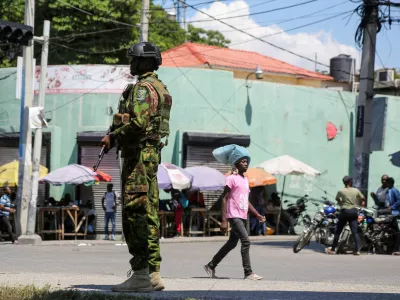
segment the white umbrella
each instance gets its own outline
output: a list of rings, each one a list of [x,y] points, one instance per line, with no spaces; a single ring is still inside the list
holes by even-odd
[[[93,171],[87,167],[80,165],[76,164],[72,164],[65,167],[60,168],[53,171],[48,174],[40,179],[41,182],[47,182],[53,185],[70,184],[77,185],[93,181],[95,180],[94,176],[98,174]]]
[[[307,175],[315,177],[321,174],[319,171],[304,163],[288,155],[283,155],[261,163],[258,167],[263,169],[267,172],[274,175]]]
[[[193,176],[181,168],[172,164],[162,163],[158,165],[157,179],[158,181],[158,187],[164,189],[169,189],[171,188],[181,190],[189,188],[193,179]]]
[[[321,174],[321,172],[302,162],[288,155],[283,155],[261,163],[258,167],[263,169],[267,172],[274,175],[284,175],[283,188],[282,186],[281,200],[283,197],[286,179],[286,175],[307,175],[315,178],[317,176]],[[278,225],[280,221],[280,212],[278,216],[277,227],[277,234],[279,233],[278,229]]]

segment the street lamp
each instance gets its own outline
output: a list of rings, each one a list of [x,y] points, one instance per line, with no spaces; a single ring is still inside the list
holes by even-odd
[[[251,86],[250,82],[249,84],[248,81],[249,77],[254,74],[257,76],[255,77],[259,80],[264,78],[263,77],[264,74],[262,70],[258,64],[254,72],[252,72],[247,75],[245,84],[247,88],[250,88]]]

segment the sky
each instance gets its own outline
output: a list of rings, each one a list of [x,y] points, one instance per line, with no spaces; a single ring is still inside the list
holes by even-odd
[[[351,13],[361,2],[354,0],[225,0],[201,5],[197,4],[213,1],[201,0],[187,0],[188,5],[194,5],[198,9],[227,23],[278,46],[308,58],[313,61],[304,59],[256,40],[221,23],[212,19],[190,7],[187,10],[187,21],[197,27],[219,30],[231,41],[230,48],[253,51],[311,70],[315,70],[315,56],[320,64],[329,65],[329,59],[340,54],[347,54],[356,59],[358,69],[360,65],[361,51],[355,41],[355,35],[360,19],[359,15]],[[396,55],[400,45],[399,33],[400,29],[399,23],[393,24],[390,30],[387,24],[383,26],[377,37],[377,53],[375,61],[375,68],[400,68],[400,55]],[[154,1],[166,8],[171,8],[174,3],[170,0]],[[400,18],[400,9],[392,9],[392,17]],[[290,8],[268,12],[267,11],[297,4],[301,5]],[[318,70],[328,70],[324,65],[318,65]]]

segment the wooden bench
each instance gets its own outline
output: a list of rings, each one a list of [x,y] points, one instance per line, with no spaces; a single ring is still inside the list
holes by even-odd
[[[268,215],[273,215],[275,218],[276,227],[275,230],[275,235],[279,235],[279,227],[281,216],[281,206],[278,207],[274,206],[276,207],[271,206],[267,206],[265,213],[266,217]]]
[[[173,217],[173,223],[175,223],[175,212],[163,211],[159,211],[158,213],[160,225],[161,227],[160,233],[160,237],[162,237],[166,238],[167,236],[167,226],[166,228],[167,222],[167,218],[169,217]],[[181,219],[181,231],[180,235],[183,236],[183,222]]]
[[[61,208],[59,207],[42,207],[38,209],[38,217],[39,221],[38,228],[38,233],[44,240],[44,234],[56,234],[57,241],[62,239],[62,231],[60,222]],[[53,230],[44,230],[44,217],[45,213],[54,215],[55,229]]]
[[[222,215],[220,211],[208,211],[208,219],[207,226],[208,236],[212,235],[211,234],[211,232],[221,232],[220,228],[221,224],[221,222],[218,217],[221,217]],[[223,234],[226,236],[227,235],[229,236],[230,229],[230,225],[228,221],[228,232]]]

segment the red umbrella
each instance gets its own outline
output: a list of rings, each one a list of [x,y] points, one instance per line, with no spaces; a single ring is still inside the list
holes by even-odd
[[[97,170],[97,172],[96,170],[97,176],[94,176],[94,178],[96,181],[109,182],[112,180],[112,177],[109,175],[101,171]]]

